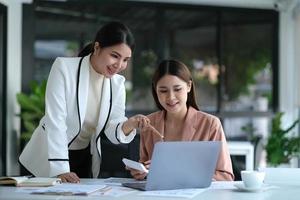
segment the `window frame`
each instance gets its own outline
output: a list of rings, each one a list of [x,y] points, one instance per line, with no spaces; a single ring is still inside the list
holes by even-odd
[[[6,120],[7,112],[6,108],[7,98],[7,77],[5,76],[7,73],[7,7],[4,5],[0,3],[0,30],[3,30],[2,34],[0,31],[0,34],[0,67],[0,95],[2,99],[2,101],[0,107],[0,139],[1,137],[0,144],[1,148],[0,149],[0,174],[5,176],[6,172],[6,151],[7,153],[6,146],[6,137],[7,139],[6,133],[7,135],[6,128]]]

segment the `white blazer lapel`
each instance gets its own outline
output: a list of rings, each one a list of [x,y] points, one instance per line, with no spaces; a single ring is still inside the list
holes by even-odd
[[[97,133],[99,133],[102,129],[105,123],[108,116],[110,105],[110,98],[111,100],[110,93],[110,79],[106,78],[104,78],[102,93],[102,95],[100,105],[99,117],[98,122]]]
[[[77,79],[77,86],[78,91],[77,95],[79,114],[80,112],[81,126],[82,126],[85,117],[86,111],[87,102],[89,87],[89,70],[90,62],[89,60],[90,56],[87,56],[83,58],[80,69],[79,75],[79,79]]]

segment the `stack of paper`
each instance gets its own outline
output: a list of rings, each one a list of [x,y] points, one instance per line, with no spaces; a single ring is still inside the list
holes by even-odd
[[[34,190],[32,193],[33,194],[44,194],[63,195],[88,195],[92,193],[100,190],[105,188],[107,186],[105,185],[95,185],[77,184],[68,183],[64,183],[59,185],[58,185],[41,189]]]

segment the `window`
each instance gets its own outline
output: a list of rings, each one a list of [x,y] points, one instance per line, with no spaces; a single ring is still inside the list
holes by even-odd
[[[87,3],[78,0],[65,2],[45,1],[38,1],[33,4],[36,26],[31,28],[35,31],[35,50],[34,79],[43,79],[47,77],[52,63],[55,57],[68,55],[65,50],[68,43],[74,43],[78,51],[87,41],[92,41],[97,30],[102,24],[112,20],[120,20],[130,27],[135,37],[137,45],[129,66],[123,74],[126,78],[127,100],[127,116],[138,113],[148,114],[156,109],[151,93],[151,76],[157,64],[164,58],[173,58],[183,61],[191,70],[196,84],[197,100],[201,110],[214,114],[221,118],[224,126],[226,136],[228,140],[249,140],[255,143],[258,135],[266,136],[268,131],[268,124],[273,112],[277,110],[278,100],[278,12],[271,10],[219,7],[177,4],[125,1],[119,1],[118,4],[110,1],[94,1]],[[44,46],[57,45],[54,52],[46,52]],[[47,53],[46,58],[40,55],[43,51]]]
[[[181,60],[191,69],[196,86],[197,94],[197,100],[201,110],[217,115],[222,119],[227,137],[235,137],[245,134],[241,127],[253,124],[256,119],[267,120],[278,107],[278,73],[278,58],[277,54],[278,48],[278,12],[270,10],[203,6],[178,4],[134,2],[121,1],[117,4],[107,1],[86,4],[80,1],[64,2],[65,3],[38,1],[35,6],[36,25],[40,23],[42,27],[36,28],[36,47],[44,42],[71,41],[77,44],[77,48],[88,41],[92,41],[97,30],[103,23],[113,20],[121,20],[129,26],[135,35],[137,45],[132,62],[125,72],[127,93],[127,109],[129,114],[138,112],[149,113],[156,109],[151,93],[151,76],[158,62],[164,58],[175,58]],[[35,77],[47,77],[51,64],[38,56],[42,51],[36,51],[36,72]],[[56,55],[60,52],[56,47]],[[67,54],[61,52],[62,56]]]
[[[47,40],[43,39],[45,40],[36,40],[34,44],[34,52],[35,62],[34,79],[40,82],[43,80],[47,79],[51,67],[56,57],[60,57],[64,56],[67,57],[72,56],[76,56],[79,48],[79,44],[77,42],[64,40]]]
[[[6,55],[7,27],[7,9],[4,5],[0,4],[0,139],[0,171],[0,176],[6,174],[5,166],[6,164],[6,111],[6,74]]]

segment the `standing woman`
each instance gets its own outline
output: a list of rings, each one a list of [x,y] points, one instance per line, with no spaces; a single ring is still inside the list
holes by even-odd
[[[103,133],[113,143],[117,144],[122,143],[128,143],[133,140],[136,132],[135,129],[146,127],[149,122],[147,118],[141,115],[134,116],[128,119],[125,116],[125,88],[124,84],[125,78],[117,74],[126,68],[131,57],[135,45],[133,36],[129,29],[123,24],[119,22],[110,22],[102,27],[98,32],[95,38],[94,42],[85,47],[78,57],[74,57],[70,58],[62,57],[57,58],[53,64],[48,78],[46,92],[46,107],[45,114],[22,153],[19,159],[21,164],[31,173],[36,176],[47,177],[59,177],[65,182],[80,182],[79,178],[98,177],[100,172],[101,154],[100,137]]]
[[[230,181],[234,179],[231,161],[223,129],[219,119],[212,115],[199,111],[195,98],[195,94],[194,85],[190,71],[183,63],[175,60],[165,60],[160,63],[153,76],[152,83],[152,93],[159,111],[148,115],[151,124],[163,137],[153,133],[153,128],[149,129],[150,125],[146,127],[141,131],[140,152],[140,162],[149,167],[155,143],[160,142],[162,138],[166,141],[221,141],[222,145],[213,179],[223,181],[225,180]],[[143,179],[147,174],[133,169],[129,169],[134,178],[139,179]],[[169,166],[173,166],[171,162]]]

